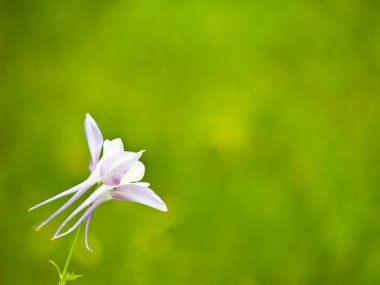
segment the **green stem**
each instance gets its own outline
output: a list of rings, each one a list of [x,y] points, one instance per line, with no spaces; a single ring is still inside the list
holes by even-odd
[[[81,226],[79,226],[76,232],[76,234],[72,245],[68,256],[63,270],[61,274],[60,279],[59,285],[65,285],[67,281],[65,277],[66,277],[68,266],[71,259],[76,242],[79,235],[80,230]]]

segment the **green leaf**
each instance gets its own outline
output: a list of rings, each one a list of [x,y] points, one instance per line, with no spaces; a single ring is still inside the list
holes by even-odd
[[[59,267],[54,261],[50,260],[47,261],[50,263],[57,269],[60,279],[62,278],[62,274]]]
[[[84,276],[82,275],[75,275],[74,272],[72,273],[67,273],[66,277],[64,278],[68,281],[72,281],[77,279],[78,278]]]

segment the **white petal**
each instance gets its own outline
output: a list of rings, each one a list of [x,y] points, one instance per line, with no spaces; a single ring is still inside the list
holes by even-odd
[[[121,184],[125,184],[127,183],[140,181],[143,177],[145,172],[145,167],[143,163],[139,161],[136,161],[129,169],[125,174],[122,179],[121,182]]]
[[[124,175],[135,162],[141,157],[142,151],[137,153],[131,152],[118,152],[111,155],[106,158],[102,163],[100,167],[100,175],[102,176],[104,184],[108,185],[112,185],[114,186],[119,185],[121,180]]]
[[[160,197],[158,196],[149,188],[134,184],[128,184],[124,185],[119,185],[116,189],[109,192],[112,197],[116,200],[122,200],[140,203],[154,208],[163,211],[168,211],[167,207]]]
[[[58,238],[66,235],[70,233],[74,230],[86,219],[91,216],[97,207],[104,202],[108,201],[109,200],[113,198],[107,193],[104,193],[104,194],[97,198],[93,203],[78,220],[70,229],[65,232],[61,234],[59,234],[60,231],[66,223],[67,221],[64,222],[56,233],[53,238]],[[88,231],[88,223],[86,226],[87,229],[84,230]],[[87,232],[86,234],[87,237]]]
[[[150,185],[150,183],[146,182],[135,182],[132,184],[136,185],[139,185],[145,187],[149,187]]]
[[[88,234],[89,226],[91,219],[93,215],[93,212],[92,212],[87,216],[86,221],[85,228],[85,232],[84,236],[86,248],[89,250],[87,251],[92,251],[92,250],[89,245],[88,240]]]
[[[97,162],[98,162],[103,142],[103,138],[101,132],[96,123],[94,119],[88,114],[86,114],[86,117],[84,125],[85,133],[87,141],[89,146],[91,158],[90,161],[90,166],[89,166],[91,173],[95,170]]]
[[[111,141],[107,140],[104,141],[103,148],[103,157],[104,157],[116,152],[120,152],[124,150],[124,148],[122,140],[119,138],[118,138]]]
[[[30,209],[31,210],[43,205],[54,200],[69,194],[74,193],[75,193],[69,200],[54,213],[46,220],[37,227],[38,230],[62,212],[72,204],[78,199],[93,185],[98,181],[93,179],[93,176],[90,176],[87,180],[76,186],[41,203],[37,205]]]
[[[72,212],[69,216],[61,225],[56,232],[54,237],[58,237],[60,232],[67,223],[75,216],[80,212],[105,194],[113,188],[109,186],[107,186],[103,184],[88,197],[77,209]]]

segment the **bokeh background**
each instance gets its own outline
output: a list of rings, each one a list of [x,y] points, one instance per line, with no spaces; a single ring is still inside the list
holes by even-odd
[[[0,0],[0,7],[0,262],[0,284],[57,284],[56,270],[46,261],[52,259],[62,266],[74,235],[51,242],[50,238],[69,211],[61,215],[37,233],[32,229],[61,205],[65,199],[47,205],[31,213],[26,212],[29,207],[82,181],[88,174],[89,154],[83,131],[84,116],[88,111],[97,121],[105,138],[122,138],[128,151],[147,149],[142,158],[147,168],[145,179],[169,206],[169,212],[163,213],[138,204],[113,201],[102,205],[96,212],[90,228],[89,240],[95,252],[86,252],[81,235],[70,268],[86,276],[72,284],[190,285],[235,284],[241,285],[316,284],[380,284],[380,134],[380,2],[375,0],[283,1],[173,1],[168,0],[122,1],[28,1]]]

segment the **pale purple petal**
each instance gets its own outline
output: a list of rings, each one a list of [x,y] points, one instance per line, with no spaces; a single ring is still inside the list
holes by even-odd
[[[104,184],[108,185],[115,186],[119,184],[124,174],[128,171],[132,164],[136,162],[141,156],[143,151],[137,153],[131,152],[119,152],[112,154],[104,160],[100,167],[100,174],[103,178]]]
[[[150,183],[146,182],[136,182],[132,183],[135,185],[139,185],[145,187],[149,187],[150,185]]]
[[[82,183],[81,183],[67,190],[40,203],[30,208],[29,211],[31,211],[44,205],[60,198],[68,195],[78,191],[79,190],[83,187]]]
[[[130,184],[120,185],[110,192],[111,197],[116,200],[122,200],[140,203],[154,208],[162,211],[166,211],[168,210],[165,204],[159,196],[158,196],[149,188],[132,183]]]
[[[70,233],[76,229],[84,219],[85,219],[92,213],[95,208],[94,204],[93,206],[92,204],[80,218],[70,229],[65,232],[60,234],[57,232],[53,237],[53,239],[56,239],[64,236]]]
[[[93,251],[92,250],[89,246],[88,241],[88,231],[90,222],[93,215],[93,212],[91,212],[86,219],[85,230],[85,234],[84,232],[85,237],[84,237],[85,239],[85,243],[86,247],[89,251]]]
[[[134,162],[128,170],[123,177],[121,181],[121,184],[125,184],[127,183],[140,181],[143,177],[145,172],[145,167],[143,163],[139,161]]]
[[[85,190],[81,190],[76,193],[75,194],[75,195],[71,197],[69,201],[67,202],[61,207],[53,214],[46,220],[42,223],[36,228],[38,230],[44,226],[45,225],[62,212],[67,208],[79,198],[84,194],[87,189],[83,189]]]
[[[105,157],[111,154],[116,152],[120,152],[124,151],[124,148],[123,143],[120,138],[118,138],[111,141],[107,140],[104,141],[103,146],[103,157]]]
[[[109,200],[112,199],[108,193],[105,193],[100,197],[94,201],[94,202],[85,212],[71,228],[65,232],[61,234],[56,233],[53,238],[55,238],[53,239],[59,238],[68,234],[75,230],[81,223],[91,215],[92,215],[95,210],[98,206],[104,202]]]
[[[41,228],[71,205],[73,203],[79,198],[92,186],[97,182],[92,180],[93,179],[89,179],[71,189],[67,190],[68,191],[62,192],[64,193],[70,191],[73,193],[76,192],[69,200],[54,213],[46,220],[37,227],[37,230]],[[61,192],[61,194],[55,196],[47,201],[54,201],[52,200],[58,199],[56,198],[62,194]],[[31,209],[35,209],[38,206],[43,205],[46,201],[45,201],[34,207]]]
[[[75,216],[80,212],[91,204],[95,201],[102,196],[112,188],[105,186],[107,185],[102,185],[83,202],[75,211],[71,213],[67,219],[63,222],[56,232],[54,236],[54,238],[58,237],[60,232],[67,223]]]
[[[86,117],[84,126],[86,138],[89,146],[91,157],[90,161],[90,165],[89,167],[91,172],[92,172],[96,169],[96,165],[99,159],[99,157],[103,143],[103,138],[101,132],[96,123],[94,119],[88,114],[86,114]]]

